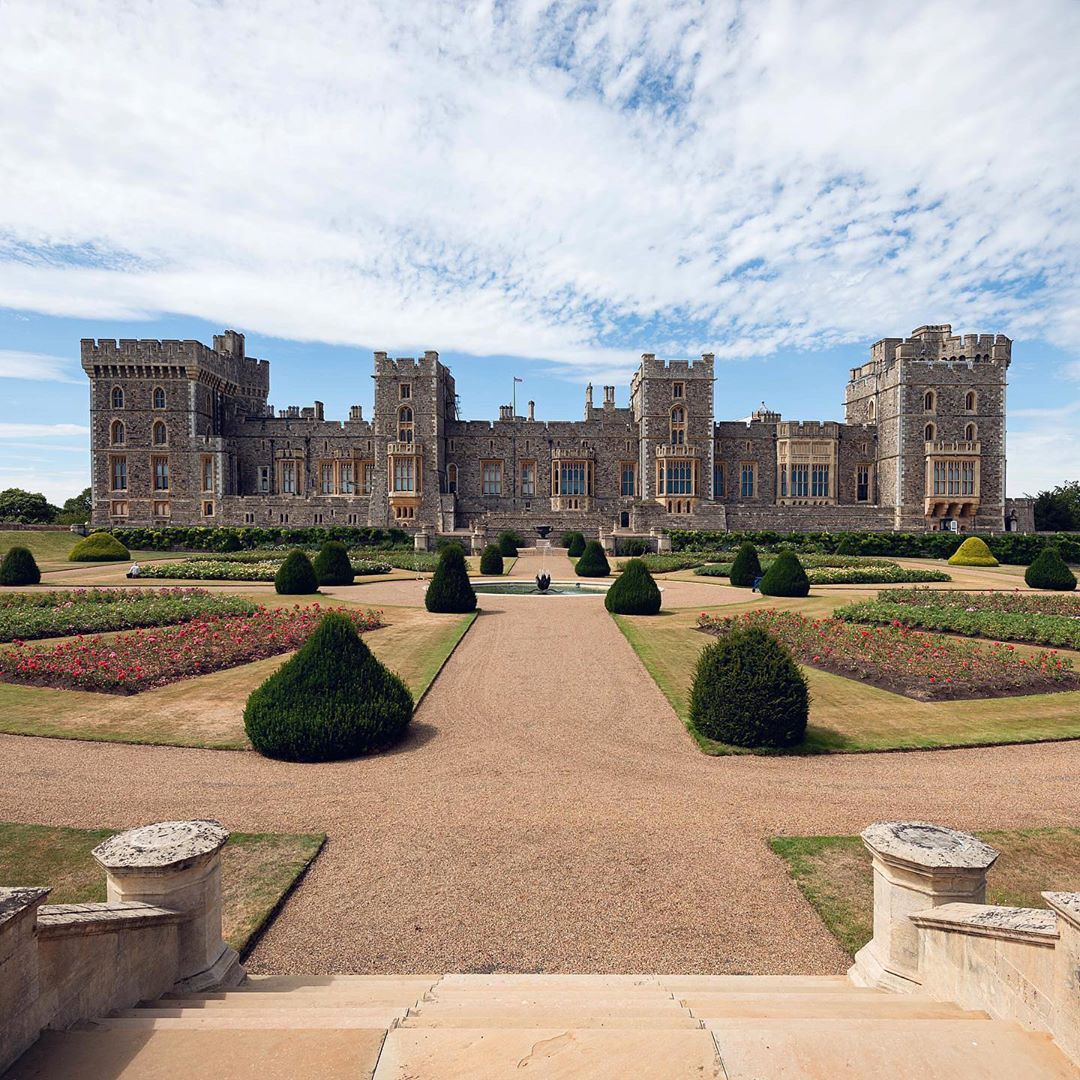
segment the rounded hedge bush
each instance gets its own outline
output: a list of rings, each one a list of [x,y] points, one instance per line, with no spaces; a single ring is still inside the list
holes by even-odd
[[[730,585],[741,587],[750,587],[756,579],[762,576],[762,570],[757,551],[753,544],[747,541],[741,544],[732,563],[729,577]]]
[[[328,541],[322,547],[313,561],[313,567],[318,585],[352,585],[355,577],[345,544],[339,541]]]
[[[492,544],[485,547],[480,558],[480,570],[482,574],[502,575],[504,569],[503,556],[498,546]]]
[[[570,537],[567,547],[567,553],[570,558],[580,558],[584,553],[586,546],[586,542],[583,533],[579,532],[574,532]]]
[[[332,761],[377,752],[395,744],[403,735],[413,715],[413,701],[407,686],[374,657],[348,618],[333,612],[326,614],[301,648],[249,696],[244,714],[245,730],[254,748],[263,755],[281,760],[305,762]]]
[[[965,540],[948,560],[949,564],[963,566],[998,566],[998,562],[983,539],[972,535]]]
[[[592,540],[587,542],[581,555],[576,564],[575,569],[578,576],[583,577],[607,577],[610,573],[610,567],[603,548],[599,541]]]
[[[557,546],[564,548],[568,548],[573,540],[575,533],[571,531],[562,533]]]
[[[425,606],[429,612],[456,613],[467,613],[475,610],[477,605],[476,595],[469,580],[463,551],[458,545],[448,545],[443,551],[425,595]]]
[[[106,532],[93,532],[78,542],[71,551],[68,557],[69,561],[118,561],[130,559],[130,551],[111,534]]]
[[[449,548],[454,548],[461,552],[464,557],[465,549],[463,544],[460,540],[444,537],[437,540],[435,546],[435,553],[440,555]]]
[[[518,547],[524,542],[520,535],[512,530],[506,530],[499,533],[496,542],[497,547],[501,555],[505,557],[517,557],[518,553]]]
[[[0,564],[0,585],[9,586],[30,585],[39,584],[41,579],[40,571],[30,550],[22,546],[14,546],[8,550]]]
[[[796,745],[804,739],[808,717],[809,695],[806,681],[790,652],[784,645],[759,627],[734,630],[702,650],[697,663],[690,696],[690,719],[696,730],[708,738],[735,746],[777,748]]]
[[[277,571],[274,580],[275,591],[282,595],[306,595],[318,592],[318,581],[314,567],[304,551],[296,549],[289,553]]]
[[[1047,545],[1026,569],[1024,577],[1027,585],[1033,588],[1060,591],[1071,591],[1077,588],[1077,579],[1054,545]]]
[[[605,597],[605,606],[610,613],[631,615],[653,615],[659,612],[661,605],[661,593],[645,564],[640,558],[633,558],[623,565],[621,573],[609,589]]]
[[[760,581],[759,588],[762,595],[790,597],[806,597],[810,590],[809,580],[801,563],[796,554],[790,550],[782,550],[777,555]]]

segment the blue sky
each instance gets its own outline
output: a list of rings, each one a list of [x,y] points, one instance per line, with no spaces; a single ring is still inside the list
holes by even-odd
[[[332,417],[371,400],[371,350],[410,355],[434,347],[454,369],[466,417],[494,417],[518,374],[541,419],[579,416],[585,383],[616,383],[619,403],[642,350],[672,358],[718,354],[717,416],[739,417],[762,400],[792,418],[839,418],[844,378],[874,340],[942,321],[962,332],[1004,332],[1015,340],[1010,382],[1010,494],[1080,478],[1080,144],[1074,129],[1080,90],[1080,6],[1070,1],[887,4],[629,0],[577,3],[330,2],[317,6],[265,0],[157,5],[8,1],[0,9],[0,365],[0,486],[31,487],[59,501],[86,485],[86,385],[77,365],[79,337],[171,337],[207,339],[226,325],[246,332],[250,352],[270,360],[275,405],[323,400]]]

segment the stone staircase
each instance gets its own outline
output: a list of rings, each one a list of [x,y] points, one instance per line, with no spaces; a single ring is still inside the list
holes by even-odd
[[[857,988],[844,977],[453,974],[444,976],[251,976],[235,990],[164,998],[62,1031],[48,1031],[8,1072],[4,1080],[173,1080],[208,1077],[217,1080],[442,1080],[484,1080],[514,1076],[613,1078],[620,1080],[793,1080],[863,1078],[1075,1080],[1080,1075],[1047,1035],[924,997]]]

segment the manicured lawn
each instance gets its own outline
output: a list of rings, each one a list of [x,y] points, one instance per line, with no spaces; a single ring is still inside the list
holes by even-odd
[[[0,529],[0,559],[11,546],[24,546],[32,552],[41,571],[73,569],[90,566],[112,567],[122,565],[125,572],[130,563],[69,563],[67,556],[81,537],[68,531],[28,531]],[[163,557],[161,552],[136,551],[131,553],[133,560],[142,561],[146,559]]]
[[[322,834],[257,834],[233,833],[222,852],[223,910],[223,934],[226,940],[243,955],[249,943],[319,851],[326,837]],[[102,902],[106,900],[105,873],[90,854],[91,849],[118,830],[104,829],[79,829],[0,822],[0,880],[8,885],[46,885],[52,887],[46,904]]]
[[[1015,697],[958,701],[921,702],[834,674],[804,668],[810,686],[811,710],[806,742],[793,753],[846,752],[981,745],[1080,738],[1080,691]],[[696,630],[697,611],[679,611],[650,617],[615,616],[616,622],[684,724],[688,719],[688,698],[695,662],[702,648],[712,640]],[[765,603],[814,615],[824,614],[846,598],[839,593],[805,600],[777,600]],[[749,752],[705,739],[692,732],[703,752],[714,754]],[[729,605],[716,611],[725,614],[743,609],[743,605]],[[746,603],[763,604],[760,597]]]
[[[489,575],[482,575],[480,569],[480,556],[467,555],[466,558],[467,569],[470,576],[475,576],[480,577]],[[508,575],[517,561],[517,557],[503,557],[503,576]]]
[[[88,692],[20,686],[0,682],[0,732],[52,737],[200,747],[215,749],[249,749],[241,718],[248,694],[288,658],[285,654],[186,680],[128,697]],[[434,615],[420,609],[383,607],[385,626],[364,636],[375,655],[404,679],[416,701],[420,700],[476,616]],[[276,607],[297,598],[269,595],[265,600]]]
[[[873,890],[870,856],[858,836],[813,836],[809,837],[775,837],[770,840],[771,849],[786,862],[793,879],[840,945],[852,955],[872,938]],[[1057,827],[976,833],[1002,854],[989,873],[987,903],[1007,906],[1045,908],[1041,891],[1080,891],[1080,828]]]

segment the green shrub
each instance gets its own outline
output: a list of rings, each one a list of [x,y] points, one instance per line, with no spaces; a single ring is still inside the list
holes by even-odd
[[[348,526],[293,527],[285,526],[260,527],[166,526],[144,527],[126,526],[109,529],[110,533],[131,549],[168,551],[177,550],[220,552],[257,549],[279,546],[317,548],[329,540],[340,540],[350,548],[370,547],[386,550],[412,547],[412,539],[403,529]]]
[[[650,550],[648,541],[642,538],[632,538],[621,539],[617,543],[617,552],[620,556],[639,557],[648,554]]]
[[[374,657],[346,616],[329,612],[299,650],[249,696],[244,714],[245,730],[255,750],[268,757],[290,761],[313,762],[350,758],[386,749],[402,737],[413,715],[413,702],[409,690],[401,680]]]
[[[804,739],[808,717],[809,695],[806,681],[788,649],[758,626],[733,630],[702,650],[697,663],[690,696],[690,720],[696,730],[708,738],[735,746],[780,748],[796,745]]]
[[[661,593],[642,559],[633,558],[624,565],[621,573],[609,589],[605,597],[605,606],[609,612],[628,615],[652,615],[659,612],[661,605]]]
[[[355,575],[346,546],[341,541],[328,541],[320,550],[313,561],[313,567],[318,585],[352,585]]]
[[[274,581],[275,591],[282,595],[306,595],[318,592],[318,581],[314,567],[304,551],[297,549],[290,552],[275,574]]]
[[[439,555],[444,551],[452,547],[458,549],[464,557],[466,552],[463,544],[460,540],[450,537],[441,537],[436,540],[435,547],[435,553]]]
[[[429,612],[456,613],[467,613],[475,610],[477,604],[476,595],[468,578],[464,554],[459,545],[450,545],[443,550],[437,567],[425,594],[425,606]]]
[[[503,556],[498,546],[493,543],[485,547],[480,558],[480,570],[483,575],[502,575],[504,568]]]
[[[991,552],[985,541],[976,536],[969,536],[947,560],[951,565],[968,566],[996,566],[1000,564]]]
[[[496,541],[500,554],[506,557],[517,557],[518,553],[518,547],[524,544],[523,538],[516,532],[512,530],[505,530],[499,533]]]
[[[112,535],[106,532],[93,532],[78,542],[71,551],[68,557],[70,561],[118,561],[130,559],[130,551]]]
[[[41,577],[40,571],[30,550],[22,546],[14,546],[8,550],[0,564],[0,585],[8,586],[31,585],[40,583]]]
[[[610,569],[605,553],[599,541],[593,540],[586,544],[582,553],[576,564],[575,570],[579,577],[605,577],[609,575]]]
[[[579,532],[574,532],[570,537],[570,541],[567,546],[567,553],[570,558],[580,558],[584,552],[586,547],[586,542],[583,533]]]
[[[557,543],[557,546],[564,548],[568,548],[572,542],[575,535],[574,531],[568,531],[561,534],[560,538]]]
[[[1026,584],[1033,588],[1061,591],[1071,591],[1077,587],[1077,579],[1063,559],[1055,546],[1047,545],[1026,570],[1024,575]]]
[[[730,569],[729,577],[731,585],[739,587],[751,587],[756,579],[762,576],[762,570],[757,551],[753,544],[745,541],[739,548]]]
[[[853,537],[845,534],[835,548],[835,554],[853,556],[860,554],[859,545]]]
[[[759,587],[762,595],[790,597],[804,597],[809,594],[810,584],[805,571],[797,555],[789,550],[783,550],[776,557],[762,578]]]

